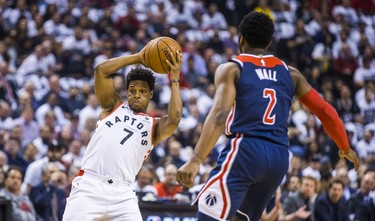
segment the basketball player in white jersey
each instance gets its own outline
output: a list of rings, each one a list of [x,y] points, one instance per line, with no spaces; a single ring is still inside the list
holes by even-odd
[[[132,184],[144,161],[152,150],[153,146],[173,134],[179,123],[182,116],[182,102],[179,87],[180,69],[182,62],[182,53],[178,50],[175,55],[171,52],[172,62],[166,61],[171,69],[170,75],[171,83],[171,96],[167,115],[157,119],[147,115],[146,110],[153,94],[155,79],[151,71],[141,68],[132,69],[128,74],[126,79],[128,104],[125,104],[116,92],[111,74],[128,65],[140,63],[144,64],[144,49],[136,54],[119,57],[107,60],[95,67],[95,92],[102,109],[95,132],[89,143],[83,159],[82,167],[77,177],[73,180],[71,193],[67,200],[67,204],[63,219],[65,221],[120,220],[136,221],[142,220],[137,199]]]

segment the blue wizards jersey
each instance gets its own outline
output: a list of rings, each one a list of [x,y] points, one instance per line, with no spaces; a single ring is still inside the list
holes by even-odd
[[[242,71],[236,86],[236,100],[227,119],[225,129],[226,135],[230,136],[236,134],[242,134],[246,136],[262,138],[277,143],[285,145],[289,145],[287,130],[287,123],[291,105],[294,94],[294,86],[288,66],[281,60],[271,55],[262,55],[258,56],[249,54],[242,54],[231,60],[239,65]]]

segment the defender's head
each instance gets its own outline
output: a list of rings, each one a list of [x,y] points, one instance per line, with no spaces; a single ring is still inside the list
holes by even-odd
[[[126,83],[128,92],[128,102],[129,106],[133,111],[138,112],[145,112],[150,101],[153,96],[153,92],[155,85],[156,79],[151,71],[147,69],[139,68],[139,67],[131,70],[128,74],[126,79]]]
[[[241,22],[239,26],[239,34],[240,32],[239,42],[241,53],[252,48],[262,49],[266,49],[271,43],[274,32],[274,26],[273,22],[270,17],[263,13],[259,12],[251,12],[244,17]]]

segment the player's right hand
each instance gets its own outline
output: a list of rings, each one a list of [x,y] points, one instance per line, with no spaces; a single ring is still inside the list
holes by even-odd
[[[153,40],[150,40],[138,54],[139,54],[141,62],[142,65],[148,68],[149,68],[149,64],[146,61],[145,54],[146,48],[152,44]]]
[[[200,162],[193,159],[192,157],[192,159],[179,168],[177,174],[177,181],[179,184],[184,186],[190,188],[194,185],[194,179],[197,174],[199,170]]]
[[[358,171],[360,165],[360,161],[356,153],[353,149],[349,148],[350,149],[346,152],[345,152],[341,150],[339,150],[339,154],[340,158],[345,158],[353,163],[356,171]]]

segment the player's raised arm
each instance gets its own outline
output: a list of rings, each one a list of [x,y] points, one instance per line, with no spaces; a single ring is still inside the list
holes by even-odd
[[[103,111],[102,112],[101,116],[105,115],[111,112],[111,110],[119,104],[122,100],[118,94],[116,93],[114,83],[111,75],[115,73],[119,70],[129,65],[139,63],[144,64],[144,51],[147,46],[146,44],[143,50],[138,53],[114,58],[106,60],[96,66],[94,70],[94,85],[95,93],[97,97]],[[153,41],[151,41],[148,44],[149,44]]]
[[[298,70],[292,67],[289,67],[295,85],[295,89],[296,97],[313,113],[320,119],[325,130],[328,134],[334,141],[339,148],[340,149],[339,153],[340,157],[345,157],[354,164],[356,170],[358,170],[360,161],[357,156],[354,150],[350,148],[345,129],[335,109],[320,96],[315,89],[312,88]]]
[[[194,177],[197,175],[200,163],[204,160],[214,147],[218,139],[224,130],[226,120],[229,114],[231,108],[235,100],[236,92],[236,87],[235,85],[236,79],[240,72],[237,64],[229,62],[219,66],[215,73],[215,81],[216,91],[213,105],[205,121],[202,131],[202,133],[195,148],[193,157],[185,164],[178,171],[177,181],[182,185],[190,187],[194,184]]]
[[[171,52],[172,62],[165,60],[169,66],[171,70],[170,74],[171,94],[170,102],[168,108],[168,114],[160,119],[157,123],[155,130],[154,139],[154,145],[160,142],[166,138],[172,135],[178,126],[180,121],[182,117],[182,102],[180,92],[180,72],[182,61],[182,55],[181,51],[177,51],[175,55]]]

